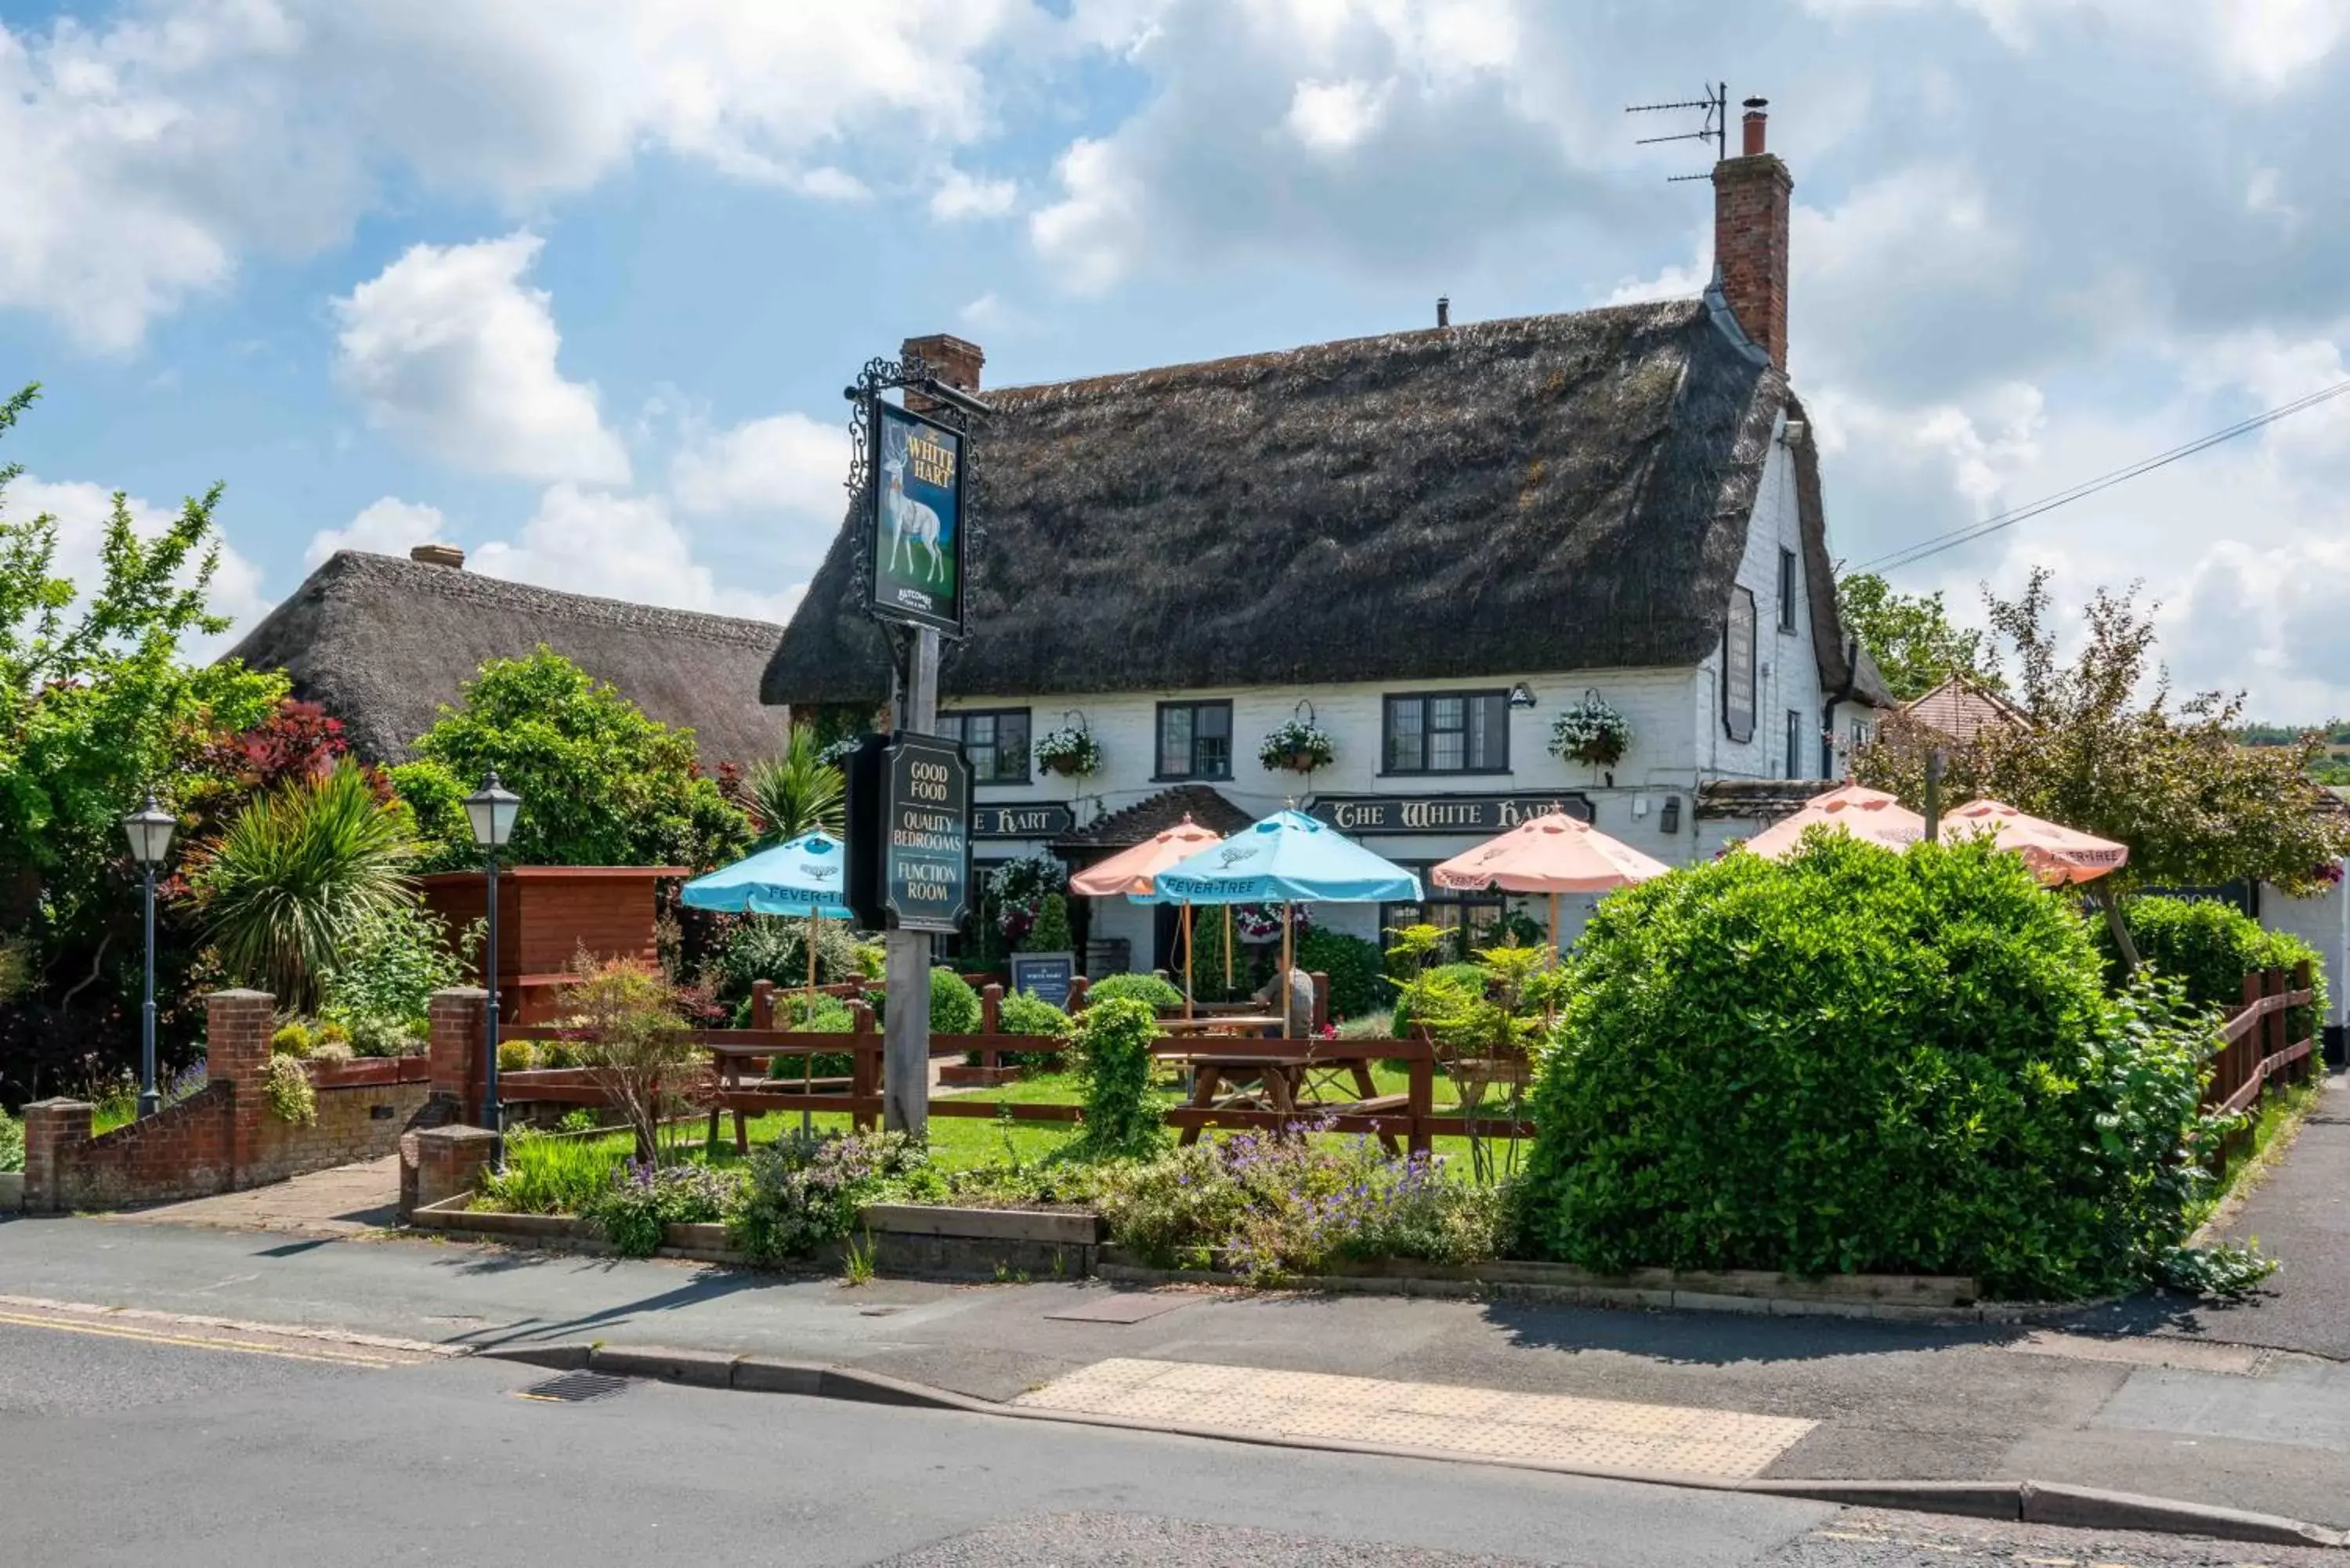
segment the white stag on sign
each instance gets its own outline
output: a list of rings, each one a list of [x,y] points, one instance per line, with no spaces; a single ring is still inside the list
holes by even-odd
[[[929,505],[904,494],[903,477],[909,458],[902,445],[893,445],[883,464],[889,481],[883,497],[886,518],[893,538],[888,569],[895,573],[902,549],[909,567],[924,581],[942,581],[948,573],[940,542],[941,524],[937,513]],[[926,548],[930,557],[930,568],[924,572],[920,551]]]

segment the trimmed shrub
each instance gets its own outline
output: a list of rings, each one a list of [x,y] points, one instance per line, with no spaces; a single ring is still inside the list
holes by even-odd
[[[1142,1000],[1117,997],[1087,1005],[1072,1037],[1086,1116],[1077,1147],[1088,1157],[1099,1158],[1147,1158],[1158,1153],[1165,1143],[1166,1130],[1159,1119],[1159,1097],[1153,1087],[1150,1044],[1160,1033],[1154,1011]]]
[[[1144,1002],[1155,1012],[1169,1012],[1181,1009],[1184,995],[1178,986],[1149,973],[1129,973],[1108,976],[1090,985],[1087,994],[1088,1012],[1105,1001],[1129,1000]]]
[[[1075,1027],[1068,1012],[1028,992],[1014,992],[1002,998],[998,1007],[998,1028],[1003,1033],[1066,1039]],[[999,1058],[1011,1065],[1028,1070],[1047,1070],[1065,1064],[1067,1054],[1064,1052],[1005,1053]]]
[[[855,1019],[846,1000],[821,992],[812,1000],[803,992],[787,995],[778,992],[774,1001],[777,1027],[802,1033],[847,1033],[854,1031]],[[771,1057],[767,1070],[770,1079],[800,1081],[805,1078],[849,1077],[854,1074],[854,1057],[846,1052],[819,1054],[810,1057]],[[748,1000],[742,1005],[738,1026],[747,1024]]]
[[[2151,982],[2109,999],[2085,920],[1988,844],[1919,845],[1898,856],[1835,835],[1779,863],[1737,854],[1621,891],[1604,901],[1570,961],[1572,988],[1534,1088],[1535,1138],[1525,1179],[1526,1239],[1540,1253],[1611,1273],[1633,1267],[1970,1274],[2002,1295],[2064,1298],[2133,1285],[2157,1272],[2185,1231],[2185,1210],[2205,1181],[2186,1147],[2212,1131],[2198,1111],[2200,1069],[2218,1040],[2172,981]]]
[[[2144,897],[2124,901],[2124,918],[2142,960],[2159,972],[2182,981],[2190,1002],[2228,1012],[2241,1004],[2243,975],[2249,971],[2272,967],[2289,971],[2304,959],[2311,964],[2316,1000],[2314,1009],[2294,1009],[2295,1033],[2306,1035],[2324,1015],[2327,990],[2322,954],[2300,939],[2285,932],[2269,930],[2231,905],[2210,899]],[[2102,922],[2095,929],[2111,979],[2118,980],[2121,964]]]
[[[300,1059],[309,1057],[315,1043],[311,1031],[304,1023],[296,1020],[278,1027],[272,1035],[271,1049],[273,1054]]]
[[[1483,970],[1474,963],[1454,963],[1439,966],[1425,974],[1427,984],[1449,991],[1458,991],[1467,999],[1481,996],[1484,993],[1485,977]],[[1410,1039],[1414,1026],[1408,995],[1399,994],[1392,1009],[1392,1038]]]
[[[1388,1005],[1395,994],[1384,977],[1383,956],[1377,943],[1362,939],[1318,929],[1307,931],[1295,944],[1296,966],[1309,972],[1326,973],[1329,980],[1328,1009],[1333,1022],[1361,1016]]]
[[[536,1065],[536,1054],[530,1042],[512,1039],[501,1039],[497,1048],[498,1069],[501,1074],[528,1071]]]
[[[978,1033],[984,1013],[977,992],[952,970],[939,965],[931,971],[929,1001],[931,1035]],[[865,992],[863,999],[872,1007],[877,1025],[886,1023],[888,1002],[887,990],[876,989]]]
[[[704,973],[704,982],[720,1000],[730,1002],[747,998],[755,981],[771,981],[780,992],[806,985],[808,920],[799,918],[752,916],[734,923]],[[858,946],[843,920],[821,919],[816,922],[817,978],[820,984],[838,983],[859,978]]]

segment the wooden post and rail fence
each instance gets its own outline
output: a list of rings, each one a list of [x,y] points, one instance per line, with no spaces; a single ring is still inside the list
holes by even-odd
[[[1435,1106],[1438,1052],[1426,1039],[1266,1038],[1199,1033],[1161,1037],[1151,1047],[1154,1056],[1189,1070],[1192,1095],[1162,1116],[1190,1143],[1207,1128],[1279,1130],[1303,1123],[1341,1133],[1367,1135],[1425,1154],[1435,1137],[1531,1137],[1534,1126],[1524,1118],[1464,1116]],[[844,1113],[862,1130],[881,1118],[884,1035],[855,987],[827,988],[846,999],[853,1025],[846,1032],[815,1033],[775,1028],[775,989],[764,981],[754,986],[750,1028],[697,1031],[692,1038],[710,1056],[712,1067],[692,1097],[710,1110],[712,1137],[730,1114],[738,1148],[746,1146],[748,1118],[775,1112]],[[2272,1087],[2311,1080],[2317,1034],[2297,1012],[2315,1001],[2309,965],[2247,973],[2241,1003],[2221,1021],[2224,1047],[2213,1061],[2203,1105],[2212,1114],[2252,1116]],[[1017,1078],[1003,1056],[1060,1056],[1069,1046],[1059,1038],[1000,1032],[1001,985],[982,987],[983,1029],[969,1035],[933,1035],[931,1054],[972,1064],[967,1083],[993,1086]],[[501,1075],[508,1101],[603,1106],[608,1095],[588,1069],[551,1067]],[[931,1116],[1073,1125],[1082,1120],[1081,1106],[1066,1104],[948,1096],[932,1098]],[[1370,1075],[1377,1063],[1402,1066],[1408,1077],[1404,1093],[1379,1095]],[[568,1038],[561,1028],[541,1025],[506,1031],[511,1041],[559,1042]],[[818,1076],[811,1070],[816,1058],[847,1057],[848,1075]],[[1201,1022],[1244,1013],[1248,1004],[1194,1009]],[[1072,997],[1073,1012],[1083,1009],[1083,980]],[[1312,1091],[1336,1086],[1340,1098],[1317,1098]],[[771,1073],[771,1065],[794,1062],[803,1070]]]

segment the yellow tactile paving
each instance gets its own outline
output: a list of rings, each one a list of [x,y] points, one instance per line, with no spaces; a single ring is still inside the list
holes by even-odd
[[[1814,1428],[1814,1421],[1715,1410],[1319,1374],[1117,1357],[1090,1366],[1017,1397],[1021,1406],[1168,1426],[1337,1440],[1619,1470],[1669,1471],[1736,1479],[1754,1476]]]

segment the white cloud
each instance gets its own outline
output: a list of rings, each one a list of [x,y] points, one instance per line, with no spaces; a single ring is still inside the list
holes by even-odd
[[[1003,299],[992,289],[967,303],[957,312],[960,324],[973,331],[994,336],[1018,335],[1034,330],[1037,324],[1029,315]]]
[[[472,553],[467,566],[491,576],[629,601],[783,622],[806,588],[806,579],[721,587],[712,569],[695,561],[692,545],[658,497],[619,495],[563,482],[548,488],[515,541],[491,541]]]
[[[112,514],[113,494],[98,484],[80,482],[47,482],[27,473],[8,483],[0,499],[9,517],[21,523],[47,513],[56,520],[57,545],[52,574],[71,580],[85,596],[103,578],[101,546]],[[182,644],[182,655],[199,660],[211,659],[235,640],[266,609],[258,568],[223,539],[208,598],[211,610],[230,619],[230,629],[217,636],[193,638]],[[142,538],[160,536],[178,513],[134,496],[125,499],[134,529]],[[192,582],[192,569],[182,572],[180,581]]]
[[[890,5],[742,4],[740,0],[470,0],[461,6],[400,0],[137,0],[101,24],[60,17],[42,26],[0,24],[0,168],[7,171],[8,220],[0,226],[0,306],[41,311],[88,347],[122,351],[192,296],[222,287],[253,250],[307,255],[343,237],[392,182],[534,211],[549,196],[583,190],[650,150],[809,196],[851,199],[982,134],[989,124],[983,56],[1018,47],[1047,21],[1017,0],[893,0]]]
[[[1018,199],[1018,184],[1011,179],[982,179],[959,169],[950,169],[929,202],[931,215],[943,222],[1001,216],[1012,211]]]
[[[1345,151],[1359,143],[1376,128],[1383,110],[1388,88],[1359,80],[1328,82],[1298,82],[1286,118],[1287,128],[1304,145],[1321,152]]]
[[[626,483],[631,471],[627,451],[600,421],[595,386],[564,379],[556,361],[560,341],[546,292],[525,287],[521,280],[542,245],[537,236],[519,233],[501,239],[452,246],[415,245],[377,276],[334,303],[338,327],[336,379],[360,403],[371,425],[442,461],[479,471],[538,480]]]
[[[671,486],[678,505],[691,514],[794,512],[819,521],[827,539],[846,504],[844,486],[851,457],[849,438],[843,425],[821,423],[795,411],[748,421],[712,434],[690,431],[671,462]]]
[[[434,506],[409,503],[393,496],[383,496],[361,510],[341,529],[323,529],[314,535],[304,554],[305,569],[317,567],[339,550],[355,550],[405,556],[417,545],[450,541],[443,514]]]

